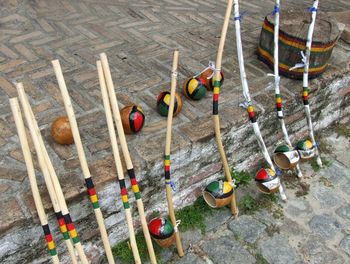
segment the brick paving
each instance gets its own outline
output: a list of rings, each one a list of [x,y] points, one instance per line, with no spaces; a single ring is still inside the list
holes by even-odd
[[[132,102],[142,105],[146,115],[146,124],[141,134],[128,137],[136,171],[151,171],[162,155],[166,121],[155,112],[155,99],[159,92],[169,88],[172,53],[175,48],[180,49],[179,76],[179,87],[185,78],[203,69],[210,60],[215,60],[226,1],[173,0],[161,1],[152,0],[136,1],[65,1],[34,1],[4,0],[0,6],[0,182],[1,211],[9,214],[1,213],[0,230],[6,234],[13,228],[37,219],[31,196],[25,167],[8,102],[8,98],[17,96],[13,81],[23,82],[61,181],[67,199],[72,200],[84,192],[78,158],[74,147],[66,147],[55,145],[50,136],[50,126],[55,117],[64,114],[63,104],[50,61],[54,59],[60,60],[77,117],[86,154],[93,175],[98,175],[95,180],[98,189],[115,180],[115,173],[101,99],[95,63],[101,51],[108,55],[121,107]],[[247,70],[252,95],[259,103],[259,112],[273,112],[273,105],[270,94],[263,89],[269,81],[266,77],[267,67],[256,59],[255,51],[264,15],[271,12],[274,1],[253,1],[242,1],[241,9],[249,11],[243,20],[242,31]],[[207,94],[207,98],[198,102],[184,100],[184,107],[181,113],[174,121],[174,139],[173,152],[199,144],[212,138],[211,119],[211,94]],[[231,20],[223,64],[226,80],[220,103],[222,126],[224,132],[233,126],[242,126],[246,121],[245,112],[237,106],[240,101],[239,75],[235,55],[234,27]],[[349,67],[349,46],[340,40],[324,78],[337,76]],[[282,92],[287,100],[287,106],[298,101],[300,87],[298,82],[282,79]],[[348,0],[331,1],[323,0],[320,8],[328,12],[340,12],[350,8]],[[309,1],[296,0],[282,3],[284,8],[310,5]],[[38,177],[43,192],[45,207],[51,208],[40,177]],[[193,131],[193,126],[198,127],[197,131]],[[151,182],[147,180],[144,188]]]

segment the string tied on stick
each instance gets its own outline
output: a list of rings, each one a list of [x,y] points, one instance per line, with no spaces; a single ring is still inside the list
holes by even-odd
[[[273,83],[274,82],[269,82],[267,88],[266,86],[266,90],[273,90],[271,89],[275,86],[273,85],[279,86],[280,82],[280,78],[281,80],[280,76],[276,76],[276,75],[271,73],[267,73],[268,78],[269,77],[271,77],[275,78],[275,82]]]
[[[234,19],[234,21],[238,21],[237,20],[241,22],[243,17],[247,14],[247,11],[244,11],[240,13],[239,16],[235,16]]]
[[[239,102],[239,106],[245,109],[249,108],[248,107],[251,103],[252,102],[245,101],[240,103]]]
[[[197,74],[192,77],[195,78],[199,76],[206,71],[210,69],[212,69],[212,71],[211,75],[208,76],[207,79],[211,79],[214,75],[215,73],[215,69],[216,67],[214,62],[213,61],[209,61],[208,66],[203,70]]]
[[[306,56],[302,50],[300,53],[300,54],[302,58],[302,63],[298,63],[294,65],[296,66],[293,66],[293,67],[288,70],[291,71],[295,69],[302,68],[306,65],[307,60]]]
[[[176,70],[171,72],[172,76],[177,77],[178,76],[178,72]]]
[[[317,8],[315,7],[311,7],[309,8],[308,9],[308,10],[310,13],[317,12]]]
[[[172,187],[173,192],[176,192],[176,186],[175,182],[174,182],[170,180],[170,181],[165,182],[167,183],[165,184],[170,185],[171,189]]]
[[[276,168],[275,167],[275,171],[277,176],[281,176],[282,175],[282,171],[280,169]]]
[[[273,10],[272,15],[275,15],[280,12],[280,10],[279,6],[275,5]]]
[[[174,227],[174,232],[177,233],[178,231],[178,227],[181,223],[181,221],[179,218],[176,222],[176,225]]]
[[[232,181],[228,183],[233,187],[231,188],[235,189],[237,187],[236,183],[236,179],[232,179]]]

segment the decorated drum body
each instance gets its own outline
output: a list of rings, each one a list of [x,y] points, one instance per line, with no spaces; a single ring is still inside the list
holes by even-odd
[[[123,127],[126,134],[131,134],[139,132],[142,128],[144,124],[145,118],[143,111],[141,107],[142,106],[132,105],[124,107],[120,112],[123,126]]]
[[[159,217],[151,220],[148,225],[149,230],[152,237],[161,247],[168,247],[174,243],[175,239],[175,235],[173,226],[171,222],[167,219],[163,217]]]
[[[296,148],[300,156],[301,160],[307,160],[313,158],[315,155],[315,149],[311,141],[309,140],[302,140],[297,143]]]
[[[213,87],[214,79],[214,74],[212,69],[210,68],[209,68],[200,75],[200,78],[203,80],[204,84],[208,91],[213,91],[214,85]],[[224,73],[222,69],[220,73],[221,73],[220,77],[221,77],[220,81],[221,85],[223,84],[224,80]]]
[[[207,185],[207,186],[203,192],[203,197],[206,202],[210,207],[214,208],[218,208],[226,206],[226,205],[230,204],[231,200],[232,200],[233,192],[234,191],[232,186],[229,182],[219,180],[221,181],[214,181]]]
[[[276,173],[271,169],[267,169],[263,168],[257,172],[255,179],[257,186],[261,192],[269,194],[277,192],[280,186],[280,180]]]
[[[53,123],[51,127],[51,134],[55,142],[62,145],[71,144],[75,141],[74,140],[73,136],[68,117],[66,116],[61,116],[56,119]]]
[[[284,169],[290,169],[295,167],[299,161],[300,159],[299,154],[297,150],[295,150],[287,145],[279,145],[275,150],[273,155],[273,159],[275,163],[279,168]]]
[[[303,79],[303,67],[291,70],[289,69],[302,62],[301,51],[305,52],[307,32],[311,19],[311,13],[305,10],[286,10],[281,12],[281,17],[284,18],[280,21],[279,42],[279,72],[283,75],[295,79]],[[309,75],[309,79],[314,78],[321,74],[325,71],[338,37],[341,33],[335,20],[324,13],[318,11],[311,49]],[[266,63],[272,70],[274,66],[274,16],[271,14],[266,16],[262,27],[258,49],[258,55],[259,59]]]
[[[206,89],[204,81],[202,78],[198,77],[194,78],[192,77],[187,79],[186,78],[183,88],[185,96],[193,100],[199,100],[203,98],[206,94]]]
[[[164,92],[160,93],[157,99],[157,110],[160,115],[164,116],[168,116],[168,111],[170,103],[170,92]],[[175,93],[174,113],[173,117],[174,116],[175,116],[181,111],[182,107],[182,100],[179,94],[177,93]]]

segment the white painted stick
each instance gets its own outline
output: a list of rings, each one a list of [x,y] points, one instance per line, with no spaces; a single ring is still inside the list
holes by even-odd
[[[280,14],[280,0],[276,0],[275,3],[275,10],[274,14],[275,18],[274,33],[274,67],[275,89],[275,94],[276,96],[280,95],[281,96],[279,84],[280,84],[279,67],[279,36]],[[285,125],[283,111],[283,107],[280,112],[277,112],[277,116],[279,120],[282,130],[284,137],[285,142],[291,147],[292,147],[291,141],[290,141],[289,137],[288,132]],[[296,165],[297,174],[299,178],[302,177],[302,173],[299,164]]]
[[[64,79],[60,64],[58,60],[53,60],[52,63],[56,77],[58,81],[64,104],[66,112],[68,117],[74,140],[76,146],[81,167],[85,179],[92,180],[85,154],[79,131],[74,112],[72,104]],[[113,264],[115,263],[111,248],[109,241],[108,236],[105,225],[104,220],[100,207],[94,209],[95,215],[98,225],[107,258],[109,264]],[[97,202],[98,204],[98,197]]]
[[[311,51],[313,34],[316,20],[316,16],[318,8],[319,1],[318,0],[314,0],[314,1],[312,9],[311,22],[308,30],[306,46],[305,55],[305,60],[303,78],[303,88],[308,88],[309,86],[308,76],[309,72],[309,66]],[[313,145],[315,149],[316,158],[317,160],[317,164],[321,167],[323,166],[318,149],[317,143],[316,143],[314,135],[312,120],[310,110],[309,103],[305,104],[304,105],[304,106],[307,122],[308,123],[309,135],[311,139]]]
[[[37,184],[32,158],[27,138],[19,104],[17,98],[10,99],[10,104],[12,111],[19,138],[27,170],[34,201],[36,207],[40,222],[43,228],[47,226],[48,230],[50,230],[47,218],[42,202]],[[57,253],[54,240],[47,245],[56,251],[50,255],[54,264],[60,263]],[[44,234],[45,236],[49,234]]]
[[[123,182],[123,184],[120,184],[122,191],[122,186],[125,185],[123,168],[120,157],[119,152],[116,133],[114,127],[112,115],[111,108],[108,97],[108,94],[106,86],[106,82],[104,74],[104,70],[102,65],[100,61],[97,61],[97,67],[102,96],[105,112],[109,134],[111,142],[114,159],[116,165],[119,183]],[[136,264],[141,263],[141,261],[136,241],[132,218],[130,209],[128,204],[126,208],[124,205],[125,212],[128,228],[130,240],[130,243],[135,262]],[[128,203],[128,194],[124,195],[124,200],[122,194],[123,206],[126,201]]]
[[[136,181],[136,177],[134,174],[134,170],[132,162],[128,148],[123,126],[122,123],[116,94],[114,90],[114,86],[113,81],[111,75],[110,78],[112,86],[107,86],[107,95],[112,106],[112,112],[120,141],[121,146],[124,158],[126,165],[127,171],[131,181],[131,176],[135,177]],[[141,197],[141,193],[139,193],[139,198],[136,196],[134,188],[136,188],[136,192],[140,191],[137,183],[132,189],[135,195],[137,205],[142,227],[148,250],[150,258],[151,264],[156,264],[157,262],[153,246],[151,237],[149,231],[147,221],[145,215],[143,202]],[[109,72],[110,73],[108,61],[106,54],[102,53],[101,55],[100,53],[101,61],[103,60],[104,64],[107,69],[107,76]],[[102,62],[98,62],[97,64],[98,68],[100,63],[102,67]]]
[[[234,14],[235,20],[236,38],[237,54],[239,62],[240,73],[243,92],[244,97],[248,105],[252,105],[251,101],[247,79],[245,71],[243,52],[241,37],[240,25],[240,21],[239,4],[238,0],[234,0]],[[253,127],[254,132],[262,153],[266,161],[269,165],[272,170],[276,172],[274,166],[267,149],[262,137],[258,123],[257,122],[251,122]],[[283,189],[282,184],[281,184],[279,189],[281,198],[282,200],[286,200],[286,196]]]
[[[70,216],[62,190],[57,176],[54,168],[48,154],[37,123],[35,119],[34,115],[27,98],[22,84],[20,82],[16,85],[19,96],[26,118],[28,125],[32,135],[33,141],[38,142],[35,144],[36,148],[37,154],[43,157],[43,164],[44,170],[48,170],[56,195],[58,202],[62,212],[63,216],[68,216],[70,219]],[[83,264],[88,264],[84,251],[79,239],[77,239],[74,245],[78,253],[80,259]],[[68,232],[70,236],[78,237],[75,228],[72,232]]]

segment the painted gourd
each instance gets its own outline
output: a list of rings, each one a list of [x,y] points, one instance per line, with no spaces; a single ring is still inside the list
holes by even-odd
[[[168,116],[168,111],[170,103],[170,92],[164,92],[160,93],[157,99],[157,110],[160,115],[164,116]],[[175,99],[173,116],[175,116],[181,111],[183,103],[181,97],[178,93],[175,93]]]
[[[175,237],[174,228],[171,222],[167,219],[163,217],[158,217],[151,220],[148,225],[149,230],[152,237],[157,243],[160,246],[164,248],[171,246],[175,241]]]
[[[301,160],[307,160],[313,158],[315,154],[315,149],[311,141],[307,139],[308,140],[304,140],[300,141],[296,144],[296,148],[300,156]]]
[[[295,167],[298,163],[300,159],[300,157],[298,151],[288,146],[283,144],[284,145],[279,145],[275,150],[273,155],[273,159],[275,163],[279,168],[284,169],[290,169]]]
[[[51,127],[51,134],[55,142],[62,145],[73,144],[74,140],[73,136],[68,117],[66,116],[61,116],[61,117],[56,118]]]
[[[204,82],[204,84],[208,91],[213,91],[214,85],[214,81],[213,70],[210,68],[209,68],[200,75],[200,77]],[[222,69],[221,71],[221,77],[219,81],[220,81],[220,85],[221,87],[224,81],[224,73]]]
[[[126,134],[133,134],[139,132],[142,128],[144,124],[145,120],[145,116],[141,107],[141,106],[134,105],[130,105],[123,108],[120,113],[123,127]]]
[[[233,192],[234,191],[232,186],[229,182],[219,180],[221,181],[214,181],[207,185],[204,191],[203,192],[203,197],[206,202],[210,207],[215,208],[220,208],[230,204],[231,200],[232,200]]]
[[[280,181],[279,177],[272,169],[268,169],[262,168],[257,173],[255,179],[257,186],[261,192],[268,194],[274,193],[277,192],[280,186]]]
[[[185,80],[183,87],[184,94],[185,94],[187,98],[194,100],[199,100],[205,97],[207,90],[204,84],[204,82],[202,78],[197,77],[195,78],[192,77]]]

